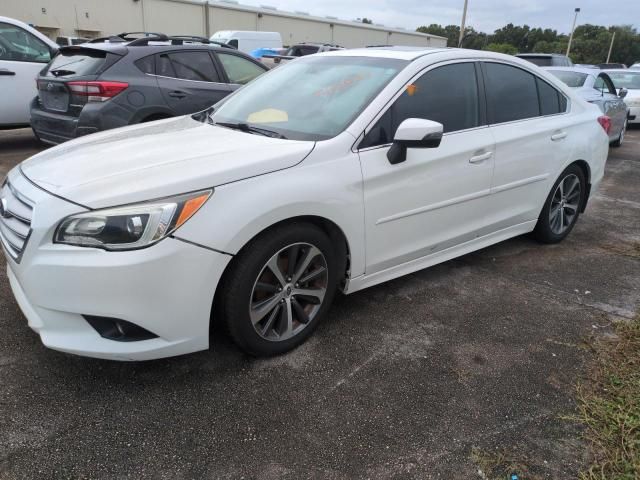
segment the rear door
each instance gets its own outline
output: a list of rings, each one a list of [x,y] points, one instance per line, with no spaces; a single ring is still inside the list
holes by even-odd
[[[229,87],[234,90],[246,84],[255,78],[267,71],[266,67],[258,63],[236,54],[217,51],[216,55],[229,83]]]
[[[37,93],[35,80],[39,72],[51,59],[51,53],[49,48],[46,44],[29,32],[17,26],[0,21],[0,125],[20,125],[29,123],[31,102]]]
[[[567,112],[567,98],[553,86],[524,68],[502,62],[484,62],[483,67],[487,97],[487,110],[490,127],[496,142],[494,172],[491,190],[490,204],[486,214],[496,229],[506,228],[537,219],[543,202],[558,174],[558,170],[572,153],[574,120]]]
[[[180,50],[156,54],[156,72],[158,84],[164,99],[168,105],[176,115],[183,115],[193,113],[204,109],[216,103],[229,94],[231,90],[221,77],[208,50]]]

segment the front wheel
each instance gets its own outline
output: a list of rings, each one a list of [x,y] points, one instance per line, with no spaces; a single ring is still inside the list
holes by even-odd
[[[558,243],[568,236],[578,219],[581,207],[585,199],[586,189],[586,183],[584,174],[581,168],[574,164],[565,169],[553,186],[546,201],[534,230],[534,235],[536,239],[544,243]]]
[[[313,224],[301,223],[276,228],[260,236],[244,248],[234,262],[223,286],[222,301],[222,314],[228,330],[235,343],[248,354],[259,356],[270,356],[283,353],[296,347],[308,338],[326,314],[332,302],[338,281],[338,264],[331,241],[325,233]]]

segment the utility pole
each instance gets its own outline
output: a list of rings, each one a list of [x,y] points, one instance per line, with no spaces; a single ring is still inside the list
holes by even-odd
[[[462,19],[460,30],[460,34],[459,38],[458,47],[459,48],[462,46],[465,30],[466,19],[468,3],[468,0],[464,0],[464,5]]]
[[[570,36],[566,53],[567,58],[568,57],[570,53],[573,38],[577,20],[578,14],[580,12],[580,8],[575,8],[575,14],[572,28]]]
[[[610,58],[611,56],[614,43],[615,39],[616,33],[614,30],[612,37],[610,46],[607,57],[605,64],[610,62]]]

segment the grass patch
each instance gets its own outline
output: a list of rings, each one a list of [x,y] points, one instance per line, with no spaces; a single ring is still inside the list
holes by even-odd
[[[591,446],[592,460],[590,468],[579,475],[582,480],[634,480],[640,478],[640,316],[629,322],[620,322],[615,324],[616,337],[595,340],[592,344],[595,358],[588,380],[578,385],[578,412],[575,419],[585,426],[585,435]]]

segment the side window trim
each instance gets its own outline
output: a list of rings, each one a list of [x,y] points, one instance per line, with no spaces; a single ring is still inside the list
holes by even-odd
[[[467,129],[447,132],[442,135],[446,136],[453,135],[488,127],[488,118],[486,108],[486,97],[484,88],[480,89],[480,85],[484,86],[484,79],[480,80],[479,70],[481,67],[482,62],[474,59],[457,59],[455,60],[447,60],[429,65],[425,67],[413,76],[399,88],[367,125],[354,144],[353,151],[367,151],[381,148],[385,148],[391,145],[392,143],[361,148],[360,146],[372,129],[387,112],[404,92],[407,86],[432,70],[449,65],[467,63],[471,63],[475,65],[477,84],[478,82],[478,94],[479,112],[478,125]]]

